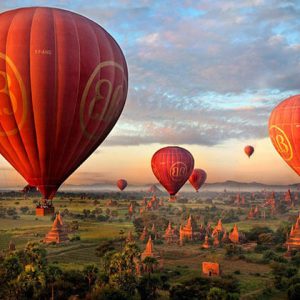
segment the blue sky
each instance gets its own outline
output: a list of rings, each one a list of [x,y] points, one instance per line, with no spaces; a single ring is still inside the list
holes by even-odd
[[[0,12],[22,6],[52,6],[64,8],[82,14],[95,21],[103,27],[117,40],[124,52],[129,68],[129,93],[127,102],[122,116],[103,146],[108,147],[125,147],[173,144],[200,146],[208,152],[214,147],[226,148],[233,143],[246,142],[259,143],[268,137],[267,123],[271,110],[277,103],[291,95],[299,93],[300,41],[300,5],[298,1],[261,0],[229,1],[170,0],[162,1],[143,0],[139,1],[120,0],[116,1],[90,1],[69,0],[53,1],[5,0],[0,2]],[[287,168],[280,162],[280,168]],[[153,146],[153,153],[158,146]]]

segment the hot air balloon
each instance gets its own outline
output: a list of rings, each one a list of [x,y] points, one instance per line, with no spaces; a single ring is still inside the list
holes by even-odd
[[[247,145],[246,147],[245,145],[244,151],[249,158],[251,157],[254,152],[254,147],[249,145]]]
[[[122,192],[127,186],[127,181],[124,179],[119,179],[117,182],[117,186]]]
[[[197,193],[198,191],[203,184],[205,183],[207,176],[206,172],[204,170],[200,169],[194,169],[192,173],[189,178],[189,181],[195,189]]]
[[[295,95],[283,101],[273,109],[269,119],[269,134],[272,142],[275,148],[279,154],[292,169],[300,176],[300,131],[299,133],[300,125],[300,95]]]
[[[173,199],[176,194],[185,183],[187,181],[193,170],[194,164],[194,160],[192,155],[190,152],[183,148],[175,146],[169,146],[159,149],[153,156],[151,162],[152,170],[157,179],[168,192],[171,197],[169,199]]]
[[[113,38],[99,25],[83,16],[61,9],[41,7],[31,7],[13,10],[0,14],[0,152],[5,158],[25,179],[30,185],[38,187],[44,198],[42,205],[45,209],[51,205],[49,199],[53,198],[58,188],[93,152],[103,141],[115,125],[123,109],[126,100],[128,83],[127,65],[121,50]]]

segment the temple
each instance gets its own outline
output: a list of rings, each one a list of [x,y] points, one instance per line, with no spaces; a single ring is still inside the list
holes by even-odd
[[[172,226],[170,221],[166,230],[165,229],[165,234],[164,236],[165,240],[168,244],[175,243],[178,241],[178,233],[174,228],[173,230]]]
[[[183,245],[185,239],[190,240],[194,240],[197,234],[197,227],[191,215],[190,215],[187,221],[186,225],[180,227],[180,244]]]
[[[287,238],[287,240],[285,244],[287,248],[288,253],[292,251],[293,250],[300,250],[300,213],[296,221],[295,225],[293,225],[289,234]]]
[[[248,214],[247,218],[249,219],[253,219],[259,217],[259,210],[257,204],[254,208],[254,206],[252,206]]]
[[[221,273],[220,267],[219,263],[207,262],[202,262],[202,273],[207,276],[219,276]]]
[[[51,229],[48,234],[47,233],[43,241],[45,243],[61,243],[69,241],[69,239],[63,223],[61,215],[58,212],[54,221]]]
[[[126,243],[131,243],[135,241],[134,238],[133,233],[132,235],[132,231],[129,231],[129,232],[126,239]]]
[[[140,237],[140,241],[144,241],[149,237],[149,233],[147,227],[145,226],[142,233]]]
[[[208,236],[207,234],[205,237],[205,240],[203,244],[202,243],[202,248],[207,249],[211,248],[210,247]]]
[[[217,224],[215,228],[213,230],[212,234],[213,238],[214,236],[218,236],[225,231],[223,225],[222,226],[222,221],[223,220],[219,219]]]
[[[152,235],[150,235],[144,251],[141,255],[142,265],[142,272],[145,272],[148,267],[147,265],[143,264],[143,260],[144,261],[146,257],[151,257],[156,259],[158,264],[155,266],[151,266],[155,269],[159,268],[160,269],[162,268],[163,264],[163,260],[162,260],[160,255],[159,252],[154,249],[153,242],[151,236]]]
[[[237,225],[235,224],[232,231],[229,235],[229,240],[233,243],[238,244],[240,239],[240,234],[239,234]]]

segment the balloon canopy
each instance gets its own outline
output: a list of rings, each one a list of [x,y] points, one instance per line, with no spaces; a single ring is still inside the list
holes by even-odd
[[[176,194],[185,183],[188,179],[192,172],[194,167],[194,159],[191,153],[185,149],[180,147],[174,146],[169,146],[159,149],[153,156],[151,162],[152,170],[157,179],[168,192],[172,197]]]
[[[51,199],[65,179],[84,162],[103,141],[112,129],[120,116],[126,100],[128,80],[126,61],[120,48],[113,38],[98,24],[80,15],[61,9],[41,7],[31,7],[13,10],[0,14],[0,152],[5,158],[25,179],[31,186],[37,186],[46,199]]]
[[[254,147],[250,145],[246,145],[248,146],[245,146],[244,151],[249,158],[251,157],[254,152]]]
[[[198,191],[205,182],[207,177],[207,173],[204,170],[200,169],[194,169],[190,177],[189,176],[189,181],[191,184],[195,189],[198,193]]]
[[[275,148],[279,154],[290,167],[300,176],[300,95],[295,95],[283,101],[273,109],[269,119],[269,134],[272,142]]]
[[[117,182],[117,187],[122,191],[126,188],[128,184],[126,180],[124,179],[119,179]]]

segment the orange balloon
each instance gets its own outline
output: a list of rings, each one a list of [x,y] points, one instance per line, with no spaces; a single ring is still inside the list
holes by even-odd
[[[269,123],[269,134],[272,142],[275,148],[279,154],[292,169],[300,176],[300,95],[295,95],[283,101],[278,105],[274,108],[270,116]]]
[[[254,147],[250,145],[246,145],[248,146],[245,146],[244,151],[249,158],[251,157],[254,152]]]

